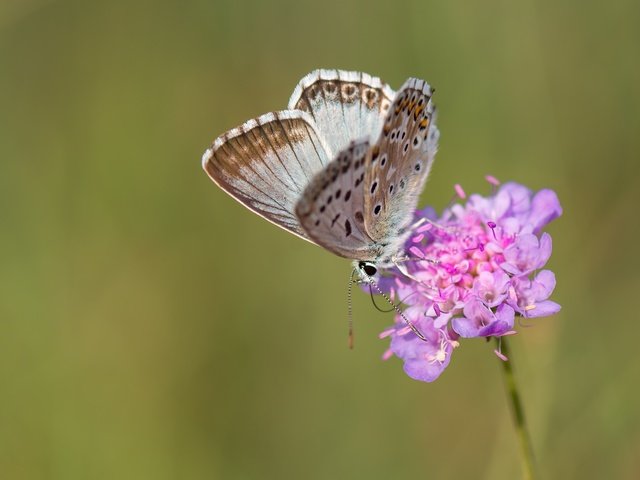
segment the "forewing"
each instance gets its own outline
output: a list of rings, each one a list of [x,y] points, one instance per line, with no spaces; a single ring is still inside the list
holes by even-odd
[[[371,238],[382,243],[390,243],[391,239],[400,237],[410,222],[434,159],[437,148],[439,133],[435,123],[435,109],[431,99],[434,90],[423,80],[409,78],[398,92],[391,108],[387,115],[378,142],[371,148],[367,158],[367,165],[364,185],[365,224],[367,231]]]
[[[365,159],[369,146],[369,140],[362,140],[357,142],[353,142],[344,150],[323,170],[317,174],[306,189],[296,207],[296,214],[307,235],[316,243],[342,257],[361,260],[373,260],[378,256],[374,250],[374,243],[367,233],[364,224],[364,214],[363,189],[365,174]]]
[[[303,111],[283,111],[269,113],[249,121],[217,138],[203,156],[202,160],[204,169],[212,180],[226,192],[246,207],[275,224],[309,241],[294,212],[295,206],[305,187],[318,171],[322,170],[330,159],[327,148],[318,133],[310,116]]]
[[[308,112],[313,118],[320,133],[326,141],[333,155],[347,148],[351,141],[368,138],[372,144],[378,138],[385,117],[396,93],[379,78],[363,73],[338,70],[316,70],[305,76],[296,87],[289,101],[289,109],[298,109]]]

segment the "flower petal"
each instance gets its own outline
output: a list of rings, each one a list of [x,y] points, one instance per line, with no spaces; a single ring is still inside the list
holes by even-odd
[[[555,302],[548,300],[533,304],[535,308],[528,310],[526,310],[525,315],[528,318],[537,318],[552,315],[559,312],[561,308],[561,306]]]
[[[534,279],[532,283],[532,287],[535,291],[535,301],[541,301],[547,299],[552,293],[555,287],[556,283],[555,275],[552,271],[548,270],[541,270],[538,274]]]
[[[527,223],[532,226],[532,231],[535,233],[539,232],[542,228],[553,220],[561,215],[563,211],[558,198],[554,191],[547,189],[543,189],[536,193],[532,201],[531,208],[531,212]]]

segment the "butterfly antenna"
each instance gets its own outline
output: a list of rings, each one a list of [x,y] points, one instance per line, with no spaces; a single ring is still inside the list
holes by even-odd
[[[348,306],[348,344],[350,349],[354,349],[354,333],[353,326],[352,303],[352,288],[354,281],[354,274],[356,273],[356,269],[354,268],[351,273],[349,281],[347,294]]]
[[[373,292],[373,289],[371,285],[369,285],[370,294],[372,302],[375,308],[379,311],[384,313],[388,313],[395,310],[394,309],[393,307],[385,310],[376,304],[375,299]],[[398,301],[398,305],[404,303],[405,303],[406,300],[412,296],[418,294],[415,291],[408,294],[403,298]]]
[[[395,311],[403,320],[406,324],[413,332],[417,336],[423,341],[428,342],[428,340],[413,324],[404,314],[400,308],[393,302],[391,300],[387,294],[382,291],[372,277],[367,274],[363,271],[359,271],[361,275],[365,276],[370,285],[372,285],[376,290],[392,307]]]
[[[377,310],[383,313],[387,313],[393,311],[393,308],[388,309],[386,310],[379,307],[375,301],[375,298],[373,293],[373,289],[371,285],[369,284],[370,295],[372,303]]]

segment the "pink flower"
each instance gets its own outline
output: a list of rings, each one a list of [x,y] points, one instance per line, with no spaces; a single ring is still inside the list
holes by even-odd
[[[550,234],[540,232],[546,224],[561,215],[562,210],[556,194],[550,190],[542,190],[536,193],[517,183],[502,184],[492,196],[470,195],[465,205],[457,204],[445,210],[438,219],[431,208],[416,212],[416,228],[406,246],[408,261],[383,273],[380,283],[382,290],[407,305],[404,315],[425,337],[426,341],[417,337],[400,315],[396,315],[395,324],[380,335],[391,338],[390,348],[384,358],[395,355],[404,361],[404,370],[411,378],[429,382],[435,380],[448,365],[460,338],[491,337],[514,334],[515,315],[530,318],[546,316],[560,311],[560,305],[548,299],[555,286],[555,275],[548,270],[537,271],[545,265],[551,254],[552,244]],[[498,357],[504,358],[498,350]]]

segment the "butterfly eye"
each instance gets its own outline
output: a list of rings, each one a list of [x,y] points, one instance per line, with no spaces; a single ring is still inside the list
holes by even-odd
[[[358,267],[360,270],[364,271],[365,274],[369,276],[373,276],[377,273],[377,269],[374,264],[367,262],[359,262]]]

